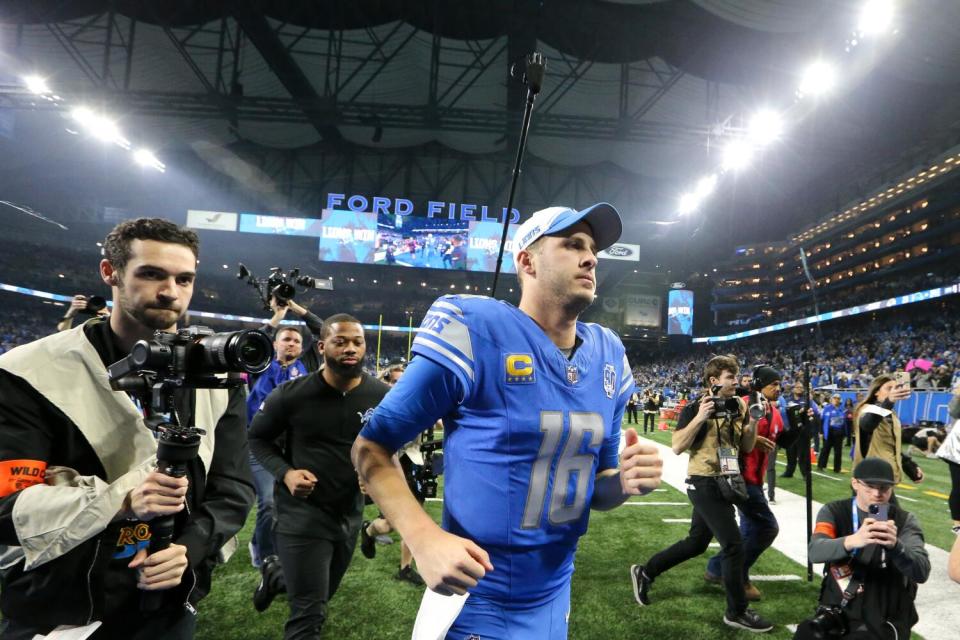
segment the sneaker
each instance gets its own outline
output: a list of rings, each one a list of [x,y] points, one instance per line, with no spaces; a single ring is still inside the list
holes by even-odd
[[[761,600],[762,595],[759,589],[753,585],[749,581],[745,585],[745,595],[747,600],[753,602]]]
[[[952,531],[955,535],[960,536],[960,524],[952,526]]]
[[[408,565],[408,566],[401,568],[395,576],[395,579],[408,582],[418,587],[425,586],[425,582],[416,570],[412,566]]]
[[[379,534],[374,537],[376,544],[381,545],[390,545],[394,544],[393,538],[388,534]]]
[[[639,605],[644,606],[650,605],[649,591],[653,581],[644,573],[644,567],[641,565],[631,565],[630,570],[631,578],[634,595],[636,600]]]
[[[722,584],[722,577],[714,574],[708,571],[704,572],[704,580],[709,583],[714,584]]]
[[[364,557],[371,559],[375,558],[376,552],[376,542],[373,536],[368,533],[368,529],[371,523],[370,521],[363,521],[361,528],[361,551]]]
[[[285,586],[281,566],[277,556],[272,555],[263,559],[260,574],[261,574],[260,581],[253,595],[253,603],[256,611],[261,612],[265,611],[271,604],[277,594],[285,590]]]
[[[776,505],[777,503],[775,499],[773,498],[769,498],[768,500],[768,504],[771,505]]]
[[[764,619],[751,609],[747,608],[743,613],[732,617],[725,614],[723,620],[728,626],[753,632],[765,632],[769,631],[773,628],[773,624]]]
[[[788,474],[786,473],[779,475],[780,478],[793,478],[793,473]]]

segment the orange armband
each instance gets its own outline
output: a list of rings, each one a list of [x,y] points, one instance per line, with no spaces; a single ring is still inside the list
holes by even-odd
[[[45,461],[20,459],[14,460],[0,461],[0,497],[4,497],[34,485],[43,483],[47,466]]]

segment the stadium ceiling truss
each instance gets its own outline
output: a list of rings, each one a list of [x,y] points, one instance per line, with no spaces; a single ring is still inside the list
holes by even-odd
[[[210,23],[185,26],[158,23],[202,87],[203,92],[171,92],[131,90],[131,79],[138,20],[111,10],[84,18],[44,25],[90,83],[78,97],[96,97],[140,115],[278,122],[309,123],[319,131],[327,143],[341,140],[336,126],[353,125],[403,129],[426,129],[511,135],[518,126],[518,114],[523,104],[523,92],[517,81],[509,78],[509,64],[534,48],[535,40],[513,34],[483,41],[454,39],[426,33],[431,40],[429,92],[426,104],[399,104],[366,100],[363,95],[420,32],[399,21],[389,31],[371,29],[324,30],[272,22],[259,13],[241,10]],[[617,117],[561,113],[555,107],[595,63],[560,53],[549,65],[544,92],[539,96],[532,134],[582,139],[705,145],[709,127],[650,121],[643,117],[685,74],[658,57],[620,64],[619,112]],[[289,94],[288,98],[244,95],[242,62],[244,46],[253,45]],[[516,91],[508,92],[507,104],[479,108],[462,104],[464,97],[485,73],[501,68],[504,81],[516,83]],[[312,84],[296,61],[294,55],[321,58],[326,69],[322,83]],[[8,86],[0,93],[16,108],[56,108],[56,104],[38,104],[33,96]],[[631,93],[643,91],[639,107],[631,104]],[[17,45],[23,36],[23,24],[18,27]]]

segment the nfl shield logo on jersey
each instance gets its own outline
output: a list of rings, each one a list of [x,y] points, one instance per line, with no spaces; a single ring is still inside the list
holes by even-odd
[[[603,378],[603,388],[608,398],[612,399],[614,395],[616,379],[616,375],[614,366],[608,363],[604,365]]]
[[[579,377],[577,367],[574,365],[568,365],[566,369],[566,376],[568,383],[573,384],[577,384]]]

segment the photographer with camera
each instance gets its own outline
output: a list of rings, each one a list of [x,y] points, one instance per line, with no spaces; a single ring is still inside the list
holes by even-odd
[[[269,335],[279,336],[278,329],[290,311],[302,320],[308,329],[310,334],[305,340],[302,332],[296,327],[289,327],[289,325],[283,325],[284,329],[291,328],[297,330],[301,337],[300,353],[293,359],[298,359],[307,372],[314,372],[320,370],[321,362],[319,351],[314,347],[322,332],[323,323],[320,318],[293,300],[271,296],[270,305],[273,315],[260,329]],[[278,359],[280,350],[278,347]]]
[[[714,536],[719,541],[723,553],[722,574],[727,603],[723,622],[729,626],[757,632],[770,631],[774,626],[747,606],[744,577],[745,554],[743,540],[735,518],[735,506],[749,502],[749,494],[740,470],[741,455],[753,452],[757,439],[757,423],[763,413],[748,414],[747,404],[735,395],[739,366],[734,356],[716,356],[707,362],[702,376],[706,391],[701,397],[687,405],[680,414],[672,440],[672,450],[678,455],[689,450],[687,492],[693,507],[692,522],[687,537],[653,556],[643,565],[632,565],[630,571],[635,598],[642,607],[651,604],[650,589],[655,579],[672,568],[703,553]]]
[[[794,637],[798,640],[817,638],[837,638],[872,640],[879,638],[907,638],[918,617],[914,604],[919,584],[927,581],[931,568],[920,525],[915,516],[890,502],[896,481],[893,467],[886,460],[867,456],[855,466],[851,483],[855,496],[828,503],[819,512],[809,548],[809,561],[824,564],[824,575],[817,611],[814,618],[800,624]]]
[[[743,566],[745,593],[748,601],[760,600],[762,595],[758,588],[752,584],[749,578],[749,571],[764,551],[772,545],[779,532],[779,525],[763,492],[763,484],[769,458],[775,449],[776,442],[783,428],[782,418],[776,404],[780,394],[780,373],[770,366],[758,366],[750,377],[754,390],[742,399],[749,404],[750,416],[758,416],[756,443],[752,451],[741,456],[748,499],[737,507],[740,517],[740,532],[743,540],[744,558]],[[722,584],[723,551],[710,558],[704,577],[707,582]]]
[[[811,400],[808,407],[803,383],[798,381],[793,384],[791,395],[780,398],[780,407],[782,415],[786,420],[785,431],[778,442],[778,447],[786,450],[787,462],[787,468],[780,477],[787,478],[792,478],[799,462],[801,473],[805,478],[811,469],[810,451],[805,448],[806,440],[803,436],[807,433],[811,438],[819,432],[815,425],[820,410],[817,404]]]
[[[143,218],[119,223],[106,238],[99,273],[112,290],[114,314],[12,350],[0,358],[0,544],[4,544],[1,639],[20,639],[48,633],[59,625],[101,625],[91,638],[193,638],[197,602],[209,592],[211,571],[219,553],[243,525],[253,500],[246,443],[243,395],[240,390],[183,389],[176,394],[176,412],[181,422],[206,428],[197,456],[185,464],[184,478],[157,472],[158,440],[145,424],[144,413],[150,410],[150,394],[112,390],[106,369],[159,331],[175,331],[192,298],[199,246],[196,233],[165,220]],[[173,517],[172,543],[162,551],[149,551],[157,523]],[[150,614],[140,610],[147,592],[162,594],[159,610]]]
[[[279,385],[266,399],[254,417],[249,430],[249,442],[255,457],[275,477],[276,522],[274,540],[285,578],[290,613],[284,632],[284,639],[318,639],[326,619],[328,603],[336,591],[352,557],[361,524],[364,501],[350,457],[350,449],[361,428],[361,420],[386,394],[390,387],[362,372],[366,346],[361,322],[348,314],[337,314],[325,320],[318,348],[323,355],[324,369]],[[272,581],[262,581],[254,597],[258,610],[266,609],[275,594]]]
[[[75,294],[72,299],[70,306],[63,317],[56,326],[57,331],[64,331],[71,328],[75,317],[79,315],[88,315],[92,317],[109,317],[110,313],[107,308],[106,301],[103,297],[95,295],[87,296],[80,294]]]

